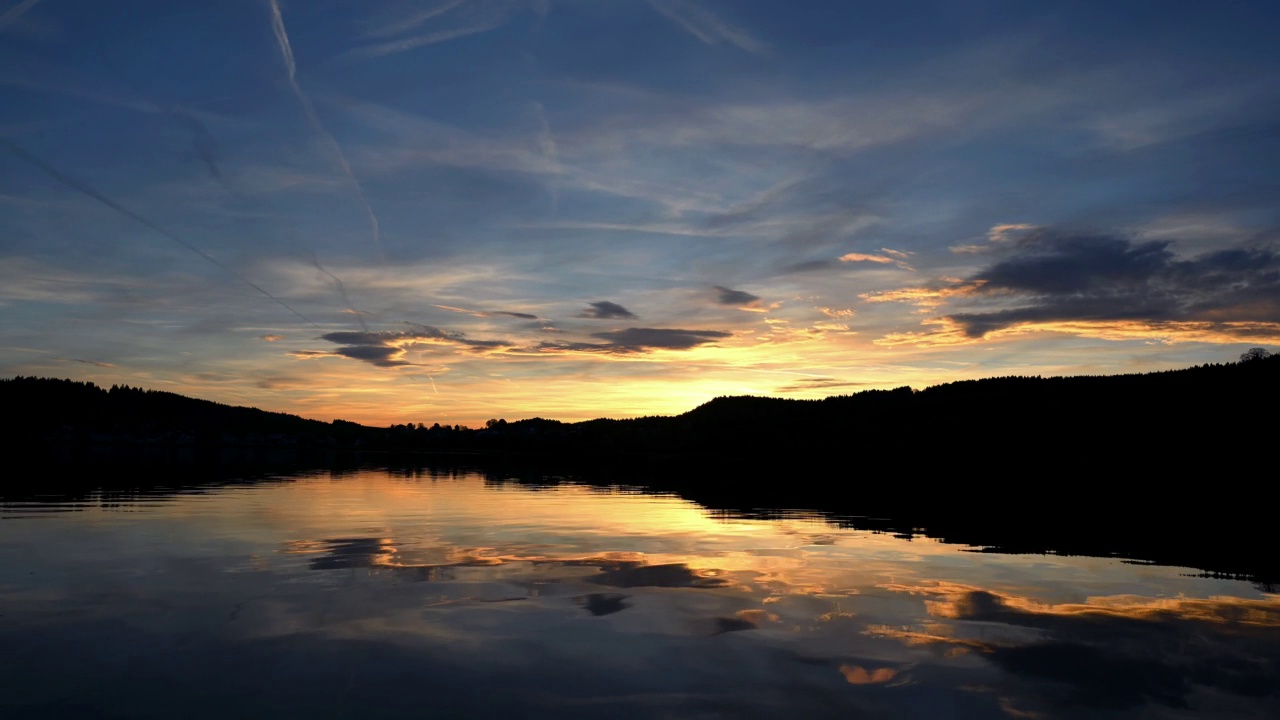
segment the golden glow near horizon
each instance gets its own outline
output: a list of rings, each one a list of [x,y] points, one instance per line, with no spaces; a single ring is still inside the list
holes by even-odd
[[[920,389],[934,384],[999,375],[1108,374],[1189,367],[1207,348],[1230,361],[1231,343],[1280,344],[1280,323],[1161,323],[1127,322],[1023,323],[974,339],[947,318],[922,320],[923,331],[871,333],[846,329],[856,326],[856,309],[814,307],[804,323],[790,321],[777,312],[750,315],[758,320],[756,328],[685,350],[608,353],[573,348],[525,351],[502,348],[459,349],[440,339],[393,339],[391,358],[406,364],[379,368],[341,355],[302,356],[281,369],[278,358],[323,345],[304,336],[276,334],[248,341],[253,355],[225,364],[218,373],[145,372],[121,367],[78,364],[76,373],[60,372],[64,364],[26,371],[47,376],[69,375],[105,386],[126,384],[323,420],[341,419],[376,426],[412,422],[482,427],[487,418],[519,419],[537,417],[567,421],[679,414],[719,396],[753,395],[809,399],[905,386]],[[1072,346],[1090,345],[1090,362],[1070,362]],[[893,300],[938,297],[909,288]],[[1154,345],[1165,350],[1142,360],[1132,352],[1136,347],[1148,352]]]
[[[0,372],[150,388],[323,420],[480,426],[489,418],[577,420],[679,414],[723,394],[806,398],[996,376],[1144,372],[1233,360],[1251,346],[1280,346],[1280,205],[1260,178],[1275,172],[1267,138],[1237,129],[1272,125],[1271,47],[1207,5],[1155,24],[1185,42],[1130,43],[1125,62],[1094,50],[1092,17],[1063,17],[1044,75],[1021,73],[1031,48],[1007,40],[1048,32],[1020,14],[987,9],[973,36],[953,37],[950,25],[906,54],[866,46],[858,3],[819,3],[829,20],[788,15],[789,33],[771,32],[781,7],[754,1],[741,9],[657,1],[593,7],[454,3],[426,15],[356,3],[349,11],[191,2],[194,14],[89,17],[58,2],[18,3],[0,26],[0,50],[24,68],[22,80],[0,78],[0,312]],[[91,60],[67,45],[71,26],[102,56]],[[405,78],[446,78],[444,99]],[[564,42],[565,33],[611,39],[602,43]],[[807,60],[818,46],[835,54],[819,64]],[[1205,37],[1236,37],[1228,51]]]
[[[855,715],[868,701],[898,700],[909,711],[931,692],[939,706],[985,701],[993,716],[1039,716],[1067,691],[1078,697],[1108,692],[1084,711],[1137,708],[1153,672],[1175,693],[1150,699],[1157,711],[1177,702],[1213,717],[1224,701],[1255,703],[1269,676],[1264,662],[1280,637],[1280,597],[1247,583],[1112,558],[967,552],[962,546],[844,527],[813,513],[785,514],[771,520],[724,516],[679,498],[568,484],[532,487],[458,470],[363,470],[347,473],[318,473],[162,495],[103,494],[80,499],[75,512],[21,501],[5,505],[6,513],[40,512],[24,522],[0,523],[0,536],[24,579],[6,593],[6,617],[31,618],[58,648],[81,637],[85,621],[118,626],[122,643],[141,630],[219,653],[267,645],[270,660],[281,661],[280,642],[297,650],[298,667],[311,667],[320,648],[320,679],[352,666],[341,650],[358,644],[372,676],[409,665],[473,671],[483,693],[493,684],[517,700],[545,697],[544,685],[516,687],[523,669],[549,658],[573,685],[589,668],[608,667],[607,694],[589,687],[583,701],[610,708],[618,681],[661,658],[681,657],[681,682],[724,681],[735,697],[762,686],[762,702],[807,718],[794,688],[813,688],[818,715],[848,697]],[[1078,670],[1081,655],[1115,667],[1148,668],[1133,681],[1101,686]],[[626,697],[672,697],[646,675]],[[169,570],[123,585],[142,566]],[[65,695],[64,683],[52,684],[50,703]],[[1021,667],[1046,655],[1064,661]],[[265,688],[279,683],[270,672],[260,678]],[[1213,690],[1215,702],[1196,705]]]

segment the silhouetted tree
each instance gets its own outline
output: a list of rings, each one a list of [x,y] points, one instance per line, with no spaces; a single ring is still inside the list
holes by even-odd
[[[1271,356],[1271,354],[1267,349],[1260,347],[1255,347],[1248,350],[1240,356],[1240,363],[1265,359]]]

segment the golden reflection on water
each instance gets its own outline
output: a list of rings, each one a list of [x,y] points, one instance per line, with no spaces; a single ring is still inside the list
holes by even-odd
[[[0,549],[33,548],[93,579],[92,613],[121,613],[154,630],[155,616],[137,608],[175,607],[198,595],[221,632],[238,643],[359,642],[375,655],[391,647],[429,668],[434,661],[487,679],[504,667],[508,678],[560,663],[569,677],[600,675],[599,686],[626,686],[634,697],[643,696],[670,674],[784,715],[948,716],[939,707],[972,717],[1094,717],[1103,710],[1125,718],[1149,705],[1193,717],[1265,717],[1280,706],[1274,681],[1280,649],[1280,599],[1239,582],[1192,577],[1184,571],[1106,559],[974,553],[958,546],[846,528],[809,513],[757,520],[714,513],[684,499],[573,485],[535,488],[464,474],[439,476],[365,471],[171,499],[142,513],[87,512],[62,525],[25,523],[23,536],[0,524]],[[30,587],[17,563],[8,584],[0,583],[10,618],[50,617],[50,608],[76,606],[70,586]],[[586,703],[603,715],[629,701],[591,696],[592,683],[574,681],[558,689],[516,688],[524,703]],[[129,579],[147,567],[182,568],[178,589]]]

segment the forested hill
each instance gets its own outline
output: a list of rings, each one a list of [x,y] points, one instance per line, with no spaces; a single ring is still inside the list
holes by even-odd
[[[1271,414],[1280,399],[1280,357],[1145,374],[1083,377],[1004,377],[951,383],[923,389],[873,390],[815,401],[742,396],[718,398],[679,416],[616,421],[599,420],[567,425],[538,420],[496,425],[476,439],[489,446],[523,450],[588,448],[602,452],[677,453],[744,459],[753,464],[824,464],[845,470],[876,468],[879,474],[1019,465],[1030,473],[1072,466],[1185,466],[1188,461],[1212,462],[1217,470],[1255,466],[1269,455],[1274,436]]]
[[[1270,416],[1280,399],[1280,355],[1157,373],[1082,377],[1004,377],[957,382],[916,390],[872,390],[815,401],[743,396],[718,398],[678,416],[566,423],[538,418],[514,421],[491,420],[485,428],[469,429],[416,422],[375,429],[341,421],[331,423],[128,387],[99,388],[89,383],[35,378],[0,379],[0,399],[21,428],[6,439],[40,443],[129,442],[193,444],[298,444],[402,450],[471,451],[568,456],[596,455],[697,456],[789,464],[811,459],[846,466],[872,461],[887,469],[958,467],[1021,462],[1029,472],[1071,464],[1179,465],[1183,459],[1214,463],[1216,468],[1247,467],[1269,455],[1274,432]]]
[[[381,436],[384,431],[339,420],[329,423],[286,414],[186,397],[174,393],[121,386],[104,389],[92,383],[58,379],[20,377],[0,381],[0,401],[14,422],[5,439],[10,443],[29,443],[24,446],[33,451],[44,445],[77,445],[89,443],[140,443],[158,445],[214,445],[349,444]]]

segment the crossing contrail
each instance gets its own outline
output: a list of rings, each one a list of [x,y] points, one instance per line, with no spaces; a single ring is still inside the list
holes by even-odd
[[[0,16],[0,30],[2,30],[10,24],[18,19],[33,7],[44,0],[24,0],[19,3]]]
[[[0,137],[0,145],[13,155],[34,165],[56,180],[151,229],[196,254],[283,307],[312,326],[321,327],[279,298],[245,277],[213,256],[146,218],[112,200],[91,186],[64,173],[42,159],[9,140]]]
[[[382,248],[379,222],[368,201],[361,185],[355,176],[337,140],[323,125],[309,97],[302,89],[296,78],[296,64],[281,12],[277,0],[270,0],[272,16],[272,26],[286,67],[289,84],[293,92],[302,106],[312,131],[329,145],[343,171],[353,185],[371,228],[372,239],[379,259],[386,260]]]
[[[321,265],[315,252],[312,251],[311,256],[313,264],[317,269],[332,279],[348,311],[356,317],[364,332],[368,332],[369,329],[362,312],[354,308],[348,295],[343,281],[323,266]]]

